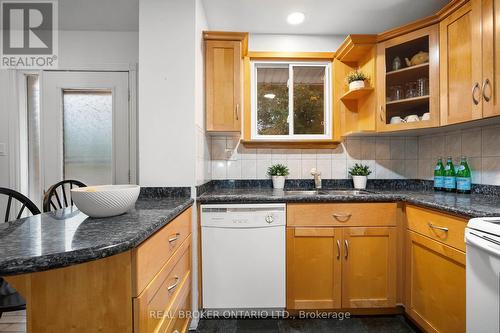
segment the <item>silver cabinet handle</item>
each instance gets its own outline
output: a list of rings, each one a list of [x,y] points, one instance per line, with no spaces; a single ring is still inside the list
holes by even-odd
[[[428,223],[428,226],[431,228],[439,230],[446,232],[450,231],[449,230],[448,228],[444,227],[437,226],[430,223]]]
[[[236,104],[235,112],[236,120],[239,120],[239,104],[240,103]]]
[[[348,240],[344,240],[345,247],[346,253],[345,252],[345,257],[346,261],[348,259],[349,251],[349,245]]]
[[[353,215],[350,213],[335,213],[331,215],[335,218],[335,219],[340,221],[341,222],[345,222]]]
[[[489,79],[487,77],[483,83],[482,87],[483,97],[486,102],[489,102],[491,99],[491,91],[490,89],[490,94],[488,97],[486,94],[486,87],[489,86],[491,90],[491,83]]]
[[[173,278],[175,279],[175,283],[172,285],[167,287],[167,291],[169,291],[169,292],[176,288],[178,284],[180,279],[178,278],[180,277],[176,276]]]
[[[340,258],[340,251],[341,253],[340,244],[340,240],[337,240],[337,250],[338,252],[337,256],[337,260],[341,259]]]
[[[180,235],[180,233],[175,233],[175,235],[169,238],[168,241],[170,243],[174,242],[174,241],[178,240],[178,239]]]
[[[473,87],[472,90],[472,98],[475,105],[478,105],[480,101],[481,95],[478,100],[477,98],[476,100],[476,91],[481,89],[479,83],[476,82]]]

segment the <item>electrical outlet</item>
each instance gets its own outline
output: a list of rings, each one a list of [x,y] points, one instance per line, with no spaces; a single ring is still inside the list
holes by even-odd
[[[7,154],[7,147],[5,143],[0,143],[0,156],[6,156]]]

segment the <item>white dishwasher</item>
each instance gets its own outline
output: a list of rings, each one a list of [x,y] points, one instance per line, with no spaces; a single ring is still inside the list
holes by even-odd
[[[201,205],[202,276],[202,290],[203,308],[207,310],[277,310],[285,308],[285,250],[286,204],[226,204],[222,205]]]
[[[466,249],[466,324],[468,333],[473,333],[477,332],[486,333],[500,333],[500,218],[475,218],[470,220],[465,231]]]

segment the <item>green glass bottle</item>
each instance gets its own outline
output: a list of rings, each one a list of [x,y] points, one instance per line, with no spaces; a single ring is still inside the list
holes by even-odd
[[[437,191],[442,191],[444,187],[444,183],[445,169],[442,160],[442,158],[439,158],[434,170],[434,189]]]
[[[460,165],[458,166],[458,170],[456,176],[456,184],[457,192],[459,193],[463,193],[467,194],[471,193],[471,171],[469,167],[467,161],[467,159],[464,155],[461,159]]]
[[[445,169],[444,176],[444,191],[449,192],[455,192],[456,188],[456,178],[455,169],[453,164],[452,157],[448,157],[447,162],[444,169]]]

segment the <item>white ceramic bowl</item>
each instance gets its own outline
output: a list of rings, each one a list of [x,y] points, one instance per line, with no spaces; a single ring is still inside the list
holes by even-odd
[[[71,191],[72,198],[75,204],[80,211],[91,217],[107,217],[119,215],[125,213],[133,207],[138,198],[140,190],[140,186],[136,185],[105,185],[101,186],[92,186],[73,189]]]

